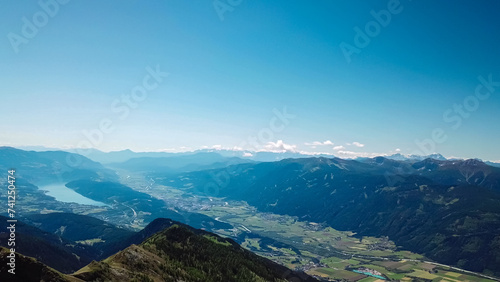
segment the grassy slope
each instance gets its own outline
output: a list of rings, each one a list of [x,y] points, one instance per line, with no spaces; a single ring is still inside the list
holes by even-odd
[[[293,273],[286,268],[243,249],[232,240],[222,238],[216,235],[200,230],[193,229],[181,224],[175,224],[150,237],[138,246],[133,245],[101,262],[94,262],[74,274],[74,276],[85,280],[134,281],[132,280],[153,281],[179,279],[186,281],[283,281],[287,278],[295,277],[299,278],[299,274]],[[296,281],[316,281],[309,277],[305,276]]]

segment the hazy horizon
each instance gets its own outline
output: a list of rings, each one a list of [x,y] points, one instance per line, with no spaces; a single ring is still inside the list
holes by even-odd
[[[292,154],[308,156],[319,156],[336,157],[346,159],[350,159],[365,158],[361,156],[338,157],[333,153],[322,152],[324,153],[316,152],[276,150],[265,149],[255,150],[251,150],[236,148],[226,148],[217,146],[197,148],[193,148],[178,150],[171,149],[163,150],[136,151],[126,148],[118,150],[101,150],[94,148],[74,148],[35,146],[0,146],[0,148],[3,147],[13,148],[28,151],[35,151],[39,152],[48,151],[65,151],[80,154],[87,157],[94,150],[104,153],[115,153],[127,151],[134,153],[161,153],[178,154],[204,152],[212,152],[231,151],[236,153],[238,152],[243,153],[241,157],[243,158],[248,157],[254,157],[256,153],[261,153]],[[410,158],[418,156],[423,157],[433,155],[439,155],[449,160],[455,160],[478,159],[480,158],[464,158],[452,156],[447,156],[437,152],[426,155],[421,155],[403,154],[400,152],[395,152],[392,154],[382,154],[378,155],[374,154],[367,156],[368,158],[379,157],[390,157],[399,155]],[[480,160],[489,162],[500,163],[500,160],[495,160],[481,159]],[[252,153],[247,155],[246,152]]]

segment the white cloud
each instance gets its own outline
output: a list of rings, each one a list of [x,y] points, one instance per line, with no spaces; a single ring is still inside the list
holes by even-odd
[[[346,147],[340,145],[338,146],[333,147],[333,150],[338,150],[336,151],[340,150],[344,150],[345,148]]]
[[[166,148],[164,149],[160,149],[155,152],[175,152],[178,150],[174,148]]]
[[[305,145],[310,146],[316,147],[317,146],[332,146],[335,144],[332,141],[328,140],[327,140],[323,142],[318,141],[314,141],[310,143],[304,143]]]
[[[345,151],[341,150],[336,153],[337,156],[341,158],[352,158],[363,157],[367,157],[371,158],[372,157],[383,156],[387,156],[387,154],[375,153],[361,152]]]
[[[249,152],[245,152],[243,155],[243,157],[253,157],[253,154]]]
[[[212,149],[218,150],[221,150],[222,149],[222,145],[214,145],[213,144]]]
[[[331,152],[322,152],[318,151],[314,152],[304,151],[298,151],[298,153],[305,155],[314,155],[312,156],[325,155],[333,156],[335,155]]]
[[[400,152],[402,150],[398,148],[394,151],[396,152]]]
[[[277,152],[296,152],[296,145],[292,145],[284,143],[282,140],[278,140],[277,142],[269,142],[265,145],[264,146],[264,150],[262,151]]]
[[[358,142],[354,142],[351,144],[357,147],[364,147],[365,145]]]
[[[194,151],[193,148],[184,146],[180,146],[182,147],[174,148],[164,148],[155,150],[151,150],[137,151],[140,152],[159,152],[176,153],[183,152]]]
[[[323,142],[323,145],[329,145],[333,146],[334,144],[332,141],[328,140],[327,140]]]

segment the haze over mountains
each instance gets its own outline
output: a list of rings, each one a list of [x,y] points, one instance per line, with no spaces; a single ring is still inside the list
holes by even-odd
[[[213,156],[236,157],[254,161],[277,161],[288,158],[329,157],[327,158],[337,157],[332,154],[328,154],[300,152],[295,152],[287,150],[278,152],[262,150],[260,151],[253,151],[237,149],[225,149],[221,148],[201,149],[191,151],[177,152],[160,152],[156,151],[144,152],[136,152],[128,149],[124,150],[104,152],[94,148],[88,149],[69,149],[53,148],[42,146],[20,146],[16,147],[21,150],[38,152],[51,151],[64,151],[72,153],[79,153],[96,162],[103,164],[120,163],[136,158],[165,158],[177,156],[188,156],[200,153],[217,153]],[[391,155],[384,154],[380,156],[390,159],[399,160],[423,160],[428,158],[440,160],[449,160],[462,159],[457,157],[447,158],[438,153],[424,155],[406,154],[396,153]],[[500,166],[500,162],[484,160],[485,164],[486,163]],[[359,160],[368,159],[367,157],[352,157],[351,159],[355,159]]]

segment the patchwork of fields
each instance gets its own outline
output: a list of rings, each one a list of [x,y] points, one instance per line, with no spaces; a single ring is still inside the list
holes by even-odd
[[[260,236],[272,238],[294,248],[280,248],[270,245],[265,245],[265,240],[246,237],[242,243],[244,247],[293,269],[305,270],[308,274],[333,279],[344,279],[348,281],[384,281],[380,279],[353,272],[347,269],[367,268],[378,271],[389,280],[412,281],[479,281],[484,282],[493,280],[458,272],[449,268],[428,263],[424,257],[418,254],[407,251],[398,250],[394,243],[386,238],[367,237],[357,238],[353,232],[340,231],[315,223],[300,221],[293,217],[256,212],[253,208],[243,203],[231,203],[227,205],[215,206],[200,212],[236,226],[234,230],[216,230],[220,235],[236,238],[242,238],[241,233],[254,233]]]

